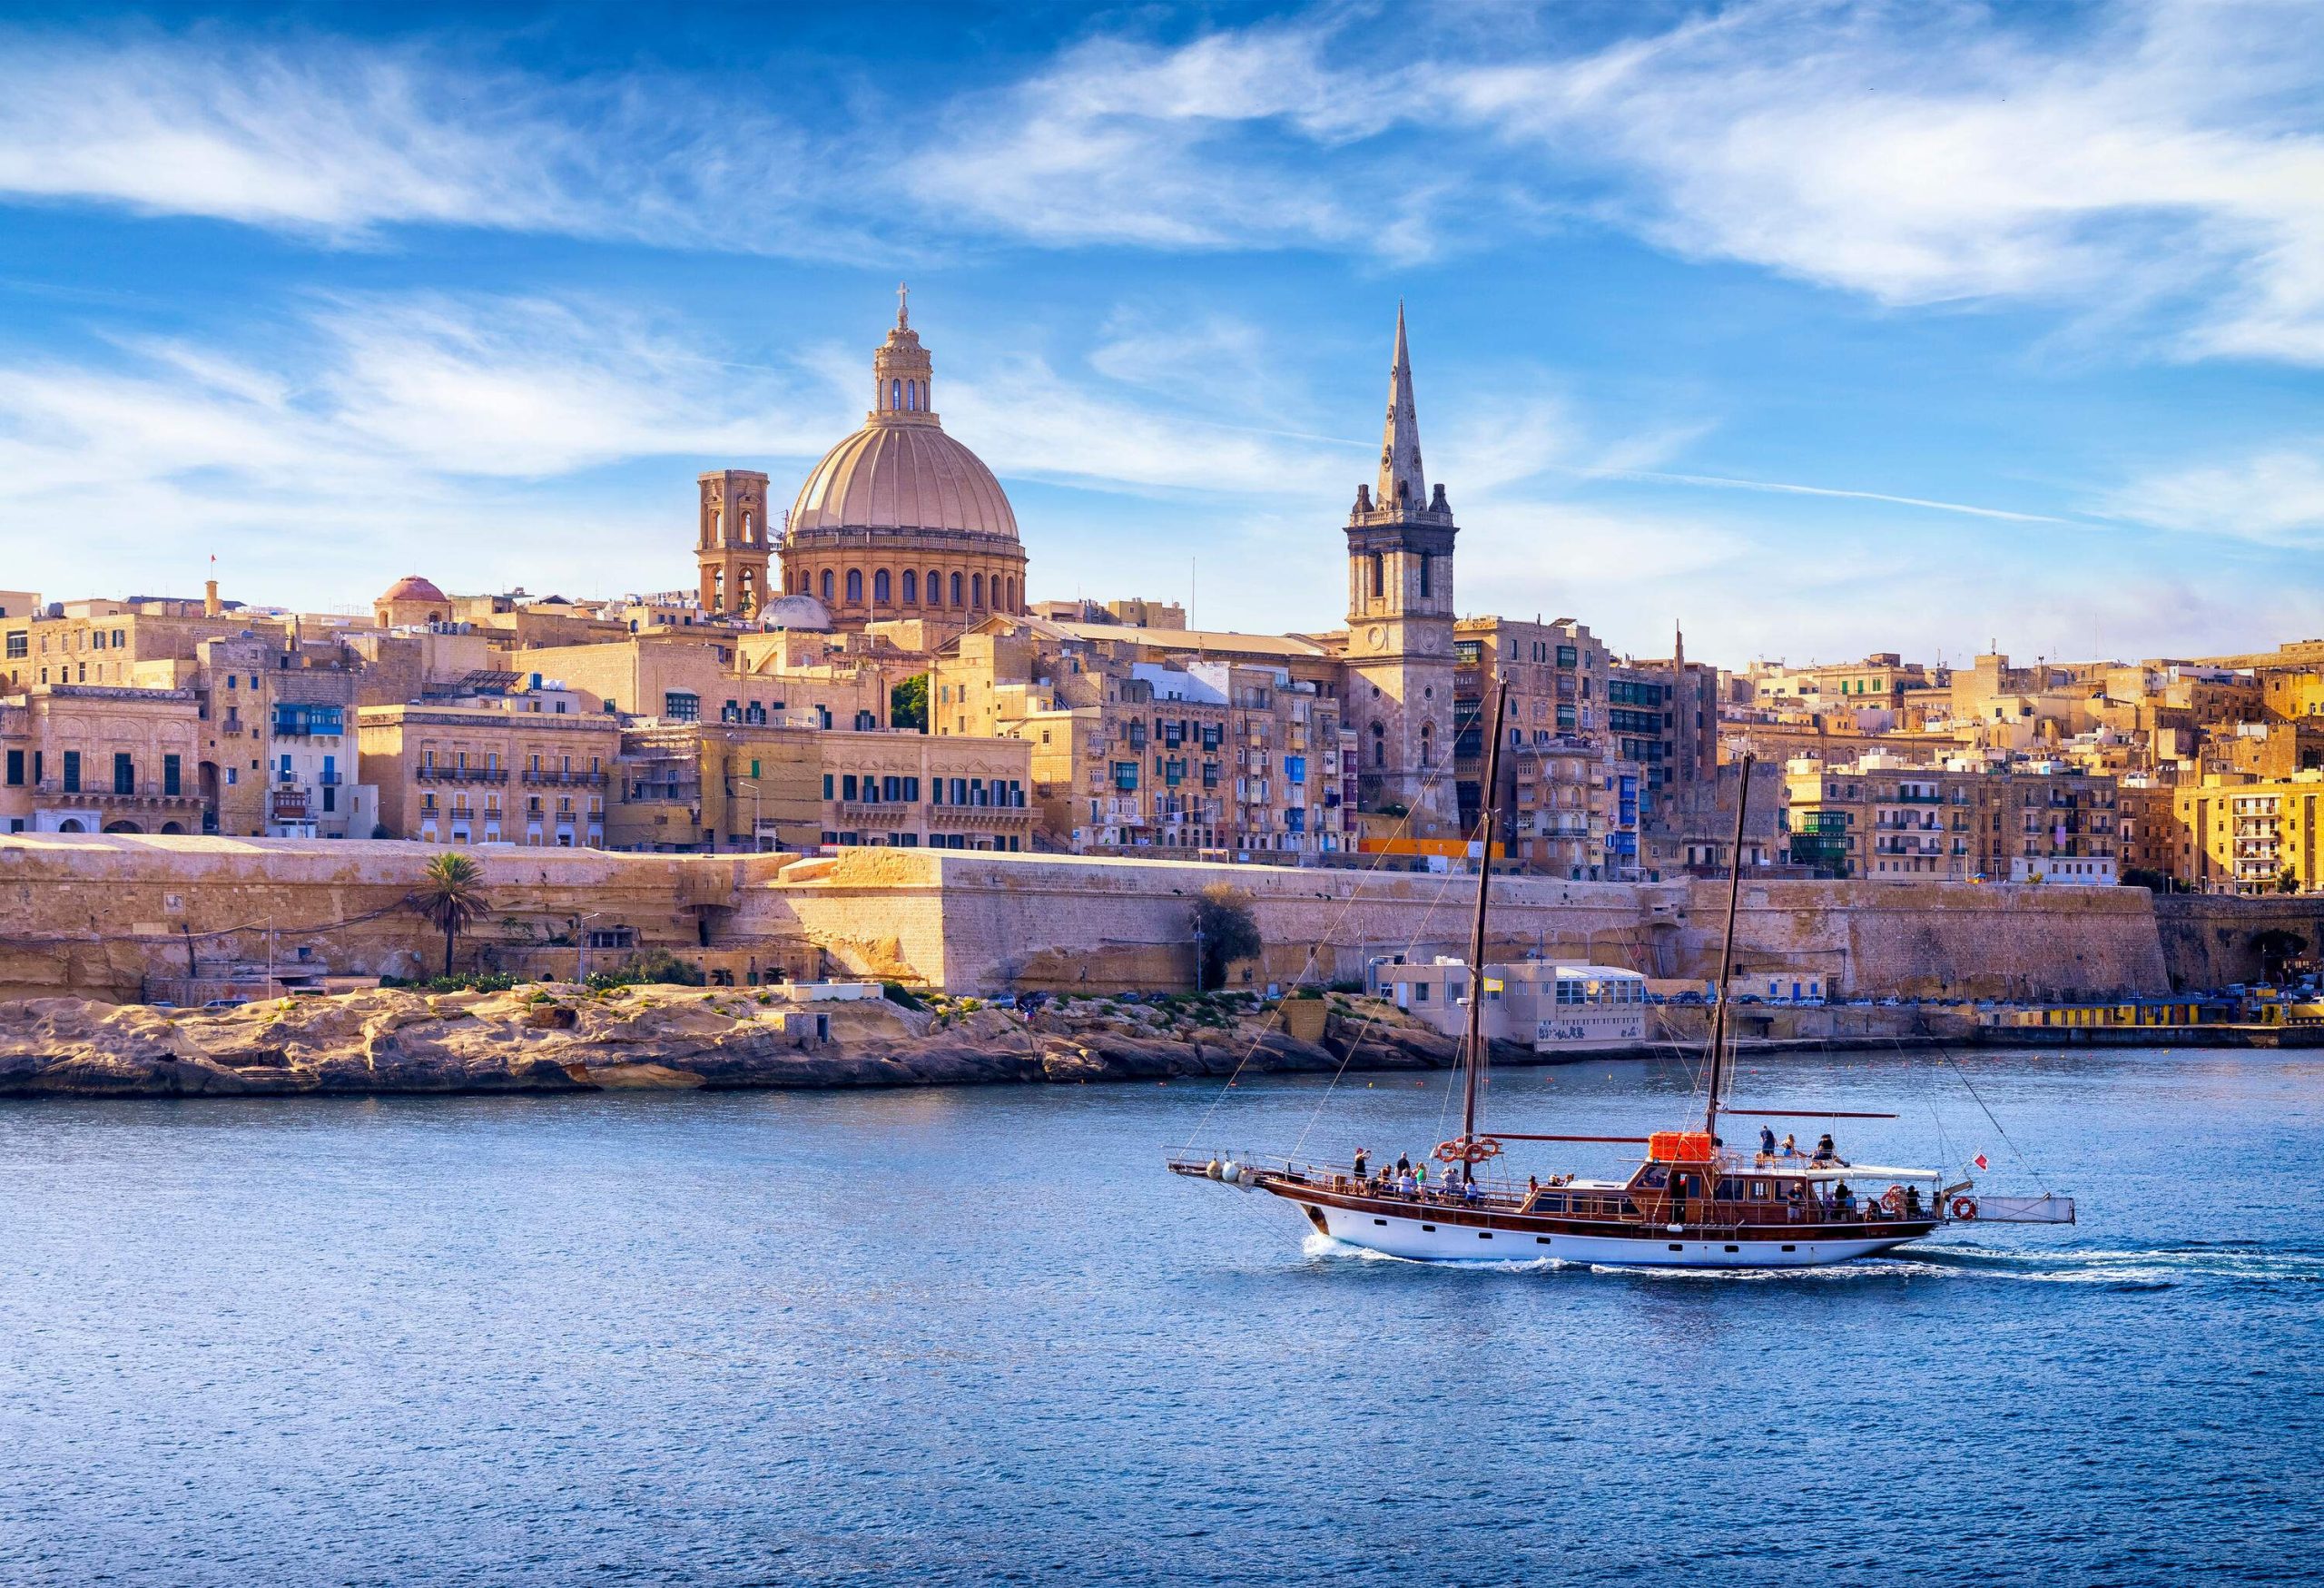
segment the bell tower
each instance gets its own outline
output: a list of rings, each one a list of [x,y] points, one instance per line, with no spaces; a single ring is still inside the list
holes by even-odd
[[[1458,828],[1457,794],[1452,776],[1454,701],[1452,553],[1457,529],[1442,485],[1429,492],[1422,460],[1403,313],[1400,302],[1375,499],[1373,487],[1360,486],[1346,526],[1349,589],[1347,651],[1349,694],[1343,718],[1357,731],[1361,809],[1407,814],[1412,837],[1450,837]]]
[[[766,518],[767,474],[732,469],[699,475],[700,502],[697,548],[699,605],[708,613],[743,617],[753,616],[775,593],[767,588],[770,546]]]

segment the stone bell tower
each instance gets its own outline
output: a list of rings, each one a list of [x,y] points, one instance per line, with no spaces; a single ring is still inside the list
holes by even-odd
[[[1346,721],[1357,732],[1360,808],[1378,813],[1401,807],[1409,816],[1411,837],[1446,837],[1458,832],[1457,794],[1452,776],[1454,700],[1452,556],[1457,529],[1441,483],[1430,496],[1422,461],[1403,307],[1399,304],[1376,500],[1372,488],[1360,486],[1346,527],[1349,584]]]
[[[770,550],[766,508],[768,476],[759,472],[732,469],[699,475],[700,502],[697,548],[700,605],[706,612],[748,617],[769,599],[768,575]]]

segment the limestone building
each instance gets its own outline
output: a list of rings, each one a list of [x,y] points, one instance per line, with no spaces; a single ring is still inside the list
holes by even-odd
[[[831,449],[802,484],[783,528],[780,555],[783,592],[817,597],[842,629],[881,621],[922,620],[939,641],[990,614],[1024,612],[1026,557],[1011,507],[993,473],[971,450],[946,433],[933,404],[932,362],[901,302],[896,324],[874,355],[874,403],[862,427]],[[711,493],[763,486],[765,477],[732,472],[704,478],[705,534]],[[715,573],[733,566],[736,547],[714,548],[701,550],[705,590]]]

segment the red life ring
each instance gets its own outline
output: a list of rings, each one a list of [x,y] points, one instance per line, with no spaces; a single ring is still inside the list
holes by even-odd
[[[1901,1186],[1892,1185],[1880,1198],[1880,1205],[1892,1218],[1903,1216],[1905,1201],[1904,1189]]]
[[[1959,1220],[1974,1220],[1977,1216],[1977,1204],[1974,1198],[1965,1195],[1955,1197],[1950,1210],[1953,1218]]]
[[[1467,1140],[1455,1140],[1442,1142],[1434,1149],[1432,1157],[1447,1164],[1460,1163],[1479,1164],[1501,1154],[1503,1149],[1503,1144],[1489,1136]]]

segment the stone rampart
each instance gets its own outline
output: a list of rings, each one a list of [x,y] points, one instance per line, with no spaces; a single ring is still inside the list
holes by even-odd
[[[2267,932],[2290,932],[2304,945],[2291,952],[2312,959],[2324,950],[2324,895],[2269,895],[2248,897],[2211,894],[2157,895],[2153,902],[2168,973],[2174,990],[2203,991],[2261,980],[2271,968],[2262,949]]]
[[[832,857],[644,855],[509,847],[476,849],[492,908],[462,953],[509,956],[590,927],[628,927],[639,947],[700,948],[935,986],[957,992],[1176,988],[1192,984],[1191,907],[1203,888],[1222,882],[1249,900],[1266,945],[1255,981],[1355,981],[1372,959],[1465,953],[1475,882],[1466,877],[938,851],[855,849]],[[183,975],[189,928],[202,962],[262,959],[271,920],[276,956],[343,972],[409,975],[436,962],[441,937],[402,904],[439,846],[401,843],[29,833],[0,839],[0,998],[55,992],[134,999],[146,977]],[[1823,971],[1836,994],[2073,997],[2166,991],[2170,982],[2151,894],[2134,888],[1746,881],[1737,937],[1740,967]],[[1496,882],[1489,956],[1551,955],[1627,965],[1658,976],[1714,975],[1727,889],[1718,881],[1633,885],[1512,878]]]

